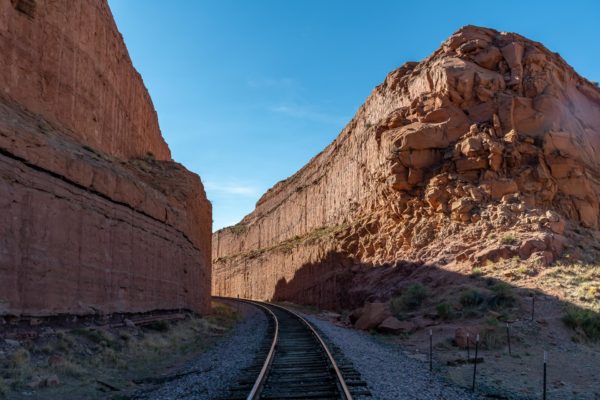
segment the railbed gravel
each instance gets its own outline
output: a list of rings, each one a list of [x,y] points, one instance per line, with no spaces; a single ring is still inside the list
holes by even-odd
[[[463,389],[444,381],[441,377],[430,374],[428,364],[424,362],[407,357],[401,346],[382,342],[364,332],[338,326],[328,321],[320,319],[313,315],[304,315],[307,319],[317,327],[322,334],[326,336],[327,340],[337,345],[344,355],[353,365],[356,371],[360,373],[371,391],[372,399],[383,400],[464,400],[481,398]]]
[[[203,373],[192,373],[137,394],[134,398],[148,400],[195,400],[214,399],[222,396],[227,393],[229,387],[236,382],[238,377],[242,370],[250,365],[266,334],[267,320],[262,310],[253,306],[236,302],[231,304],[239,309],[240,315],[240,321],[229,335],[219,341],[210,349],[188,363],[179,373],[183,373],[201,370]]]

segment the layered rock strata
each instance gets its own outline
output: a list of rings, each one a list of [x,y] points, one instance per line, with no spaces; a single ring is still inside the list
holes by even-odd
[[[235,226],[216,232],[213,237],[213,293],[264,299],[285,299],[309,303],[334,304],[340,301],[334,295],[347,293],[369,277],[361,275],[365,270],[402,265],[468,263],[472,265],[514,257],[544,265],[558,258],[569,241],[569,229],[597,230],[599,221],[600,123],[600,89],[579,75],[557,54],[517,34],[469,26],[456,31],[438,50],[420,63],[410,62],[389,74],[374,91],[334,142],[293,176],[275,185],[259,200],[255,210]]]
[[[0,5],[0,51],[2,63],[0,105],[0,315],[44,316],[65,313],[77,314],[129,312],[185,308],[202,313],[208,311],[210,294],[211,208],[199,177],[171,160],[168,147],[162,138],[153,105],[140,77],[131,64],[125,47],[105,1],[84,0],[75,4],[66,1],[16,0]]]

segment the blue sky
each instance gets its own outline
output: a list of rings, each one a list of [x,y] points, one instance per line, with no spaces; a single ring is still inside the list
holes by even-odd
[[[560,53],[580,74],[594,81],[600,81],[600,1],[469,1],[453,2],[443,1],[259,0],[222,0],[206,1],[184,0],[108,0],[135,66],[142,75],[155,104],[163,134],[171,149],[174,159],[201,176],[213,208],[214,230],[236,223],[253,208],[260,195],[277,182],[290,176],[333,140],[373,89],[388,73],[406,61],[418,61],[430,54],[450,35],[461,26],[471,24],[491,27],[503,31],[513,31],[543,43],[550,49]]]

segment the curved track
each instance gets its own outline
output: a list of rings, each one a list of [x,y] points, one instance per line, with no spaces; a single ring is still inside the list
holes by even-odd
[[[330,348],[310,323],[293,311],[277,305],[246,300],[226,299],[245,302],[259,307],[270,317],[269,336],[265,340],[252,366],[245,370],[237,385],[232,387],[226,399],[244,399],[248,400],[265,399],[339,399],[352,400],[353,396],[346,379],[351,379],[350,383],[357,388],[361,395],[368,395],[365,385],[355,371],[348,365],[338,366]]]

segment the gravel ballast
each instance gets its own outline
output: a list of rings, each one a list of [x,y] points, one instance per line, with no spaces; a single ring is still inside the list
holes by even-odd
[[[218,342],[210,349],[188,363],[178,374],[183,375],[179,378],[159,385],[135,396],[136,399],[155,400],[169,400],[173,399],[192,400],[214,399],[226,394],[229,387],[235,383],[240,372],[251,364],[266,333],[267,325],[267,319],[262,311],[250,305],[235,302],[230,304],[239,309],[240,315],[240,321],[229,335]]]
[[[320,319],[312,315],[305,315],[309,321],[315,325],[328,340],[338,346],[345,356],[362,376],[363,380],[366,381],[374,399],[383,400],[398,400],[402,399],[421,400],[455,400],[478,399],[479,397],[460,388],[449,384],[439,377],[429,372],[428,363],[410,358],[405,354],[400,346],[381,342],[364,332],[337,326],[328,321]]]

